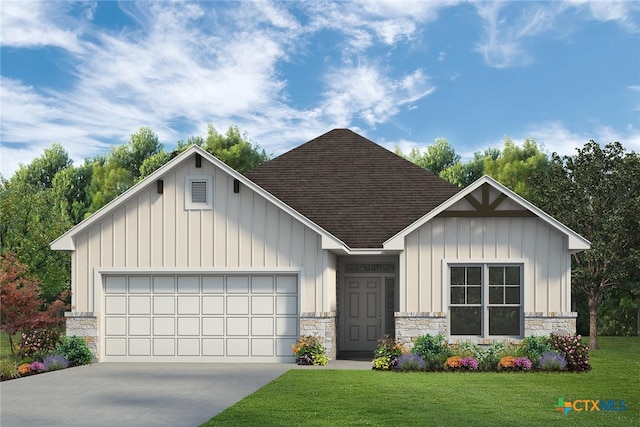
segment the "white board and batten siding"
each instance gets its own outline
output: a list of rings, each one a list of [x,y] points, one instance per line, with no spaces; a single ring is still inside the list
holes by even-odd
[[[413,312],[447,312],[446,296],[448,279],[446,270],[449,263],[514,263],[523,265],[524,312],[570,312],[570,267],[566,236],[536,217],[449,217],[433,219],[408,235],[406,239],[406,251],[401,259],[407,274],[400,284],[402,288],[400,304],[400,311]]]
[[[282,274],[296,278],[296,316],[304,312],[325,312],[335,310],[335,283],[336,257],[321,248],[321,235],[246,186],[240,186],[240,193],[234,193],[233,178],[212,163],[202,161],[202,168],[196,168],[194,161],[185,161],[163,175],[163,194],[158,193],[156,183],[152,182],[75,237],[72,267],[72,295],[75,312],[94,312],[101,316],[107,315],[102,311],[107,303],[105,285],[114,278],[146,277],[153,283],[154,277],[175,277],[175,301],[183,300],[177,283],[184,274],[196,274],[202,284],[206,277],[234,277],[239,274],[251,282],[252,278],[267,274],[277,283]],[[187,175],[211,176],[213,193],[211,209],[185,210],[185,179]],[[147,298],[154,302],[155,295],[152,285]],[[127,292],[120,296],[129,300],[131,291],[128,287]],[[207,300],[201,287],[200,302]],[[206,338],[199,336],[201,349]],[[253,297],[249,287],[248,302]],[[153,315],[148,320],[153,326]],[[176,355],[180,351],[176,343]],[[199,330],[203,330],[201,319]]]

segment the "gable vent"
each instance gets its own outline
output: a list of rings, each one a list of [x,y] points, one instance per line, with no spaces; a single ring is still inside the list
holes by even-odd
[[[207,198],[207,181],[200,181],[193,180],[191,183],[191,199],[192,203],[206,204],[208,203]]]

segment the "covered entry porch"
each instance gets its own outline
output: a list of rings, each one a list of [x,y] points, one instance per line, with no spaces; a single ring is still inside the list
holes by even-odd
[[[336,285],[337,309],[336,323],[337,335],[337,359],[361,359],[370,360],[380,338],[386,335],[395,336],[395,323],[394,312],[398,311],[398,256],[343,256],[338,258],[338,268]]]

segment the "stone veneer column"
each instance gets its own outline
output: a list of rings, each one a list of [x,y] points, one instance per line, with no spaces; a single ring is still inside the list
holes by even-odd
[[[552,333],[559,335],[576,334],[576,324],[577,312],[550,312],[546,313],[540,312],[524,312],[524,336],[544,336]]]
[[[420,336],[428,334],[433,335],[441,334],[446,336],[447,332],[447,314],[442,312],[395,312],[395,330],[396,338],[405,348],[409,349],[413,346],[413,342]]]
[[[330,360],[336,360],[336,312],[307,312],[300,315],[300,336],[310,335],[313,336],[320,336],[322,345],[325,347],[326,353]]]
[[[93,354],[95,359],[98,359],[99,354],[98,323],[98,318],[94,313],[88,312],[65,312],[66,324],[66,335],[82,337],[85,341]]]

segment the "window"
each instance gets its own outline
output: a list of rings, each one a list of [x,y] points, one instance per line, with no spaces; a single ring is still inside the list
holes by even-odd
[[[450,300],[450,335],[473,336],[521,336],[521,301],[522,277],[520,265],[452,265],[449,270],[450,276],[449,296]]]
[[[212,180],[211,176],[196,176],[190,175],[185,177],[185,209],[189,210],[206,209],[212,209]]]

